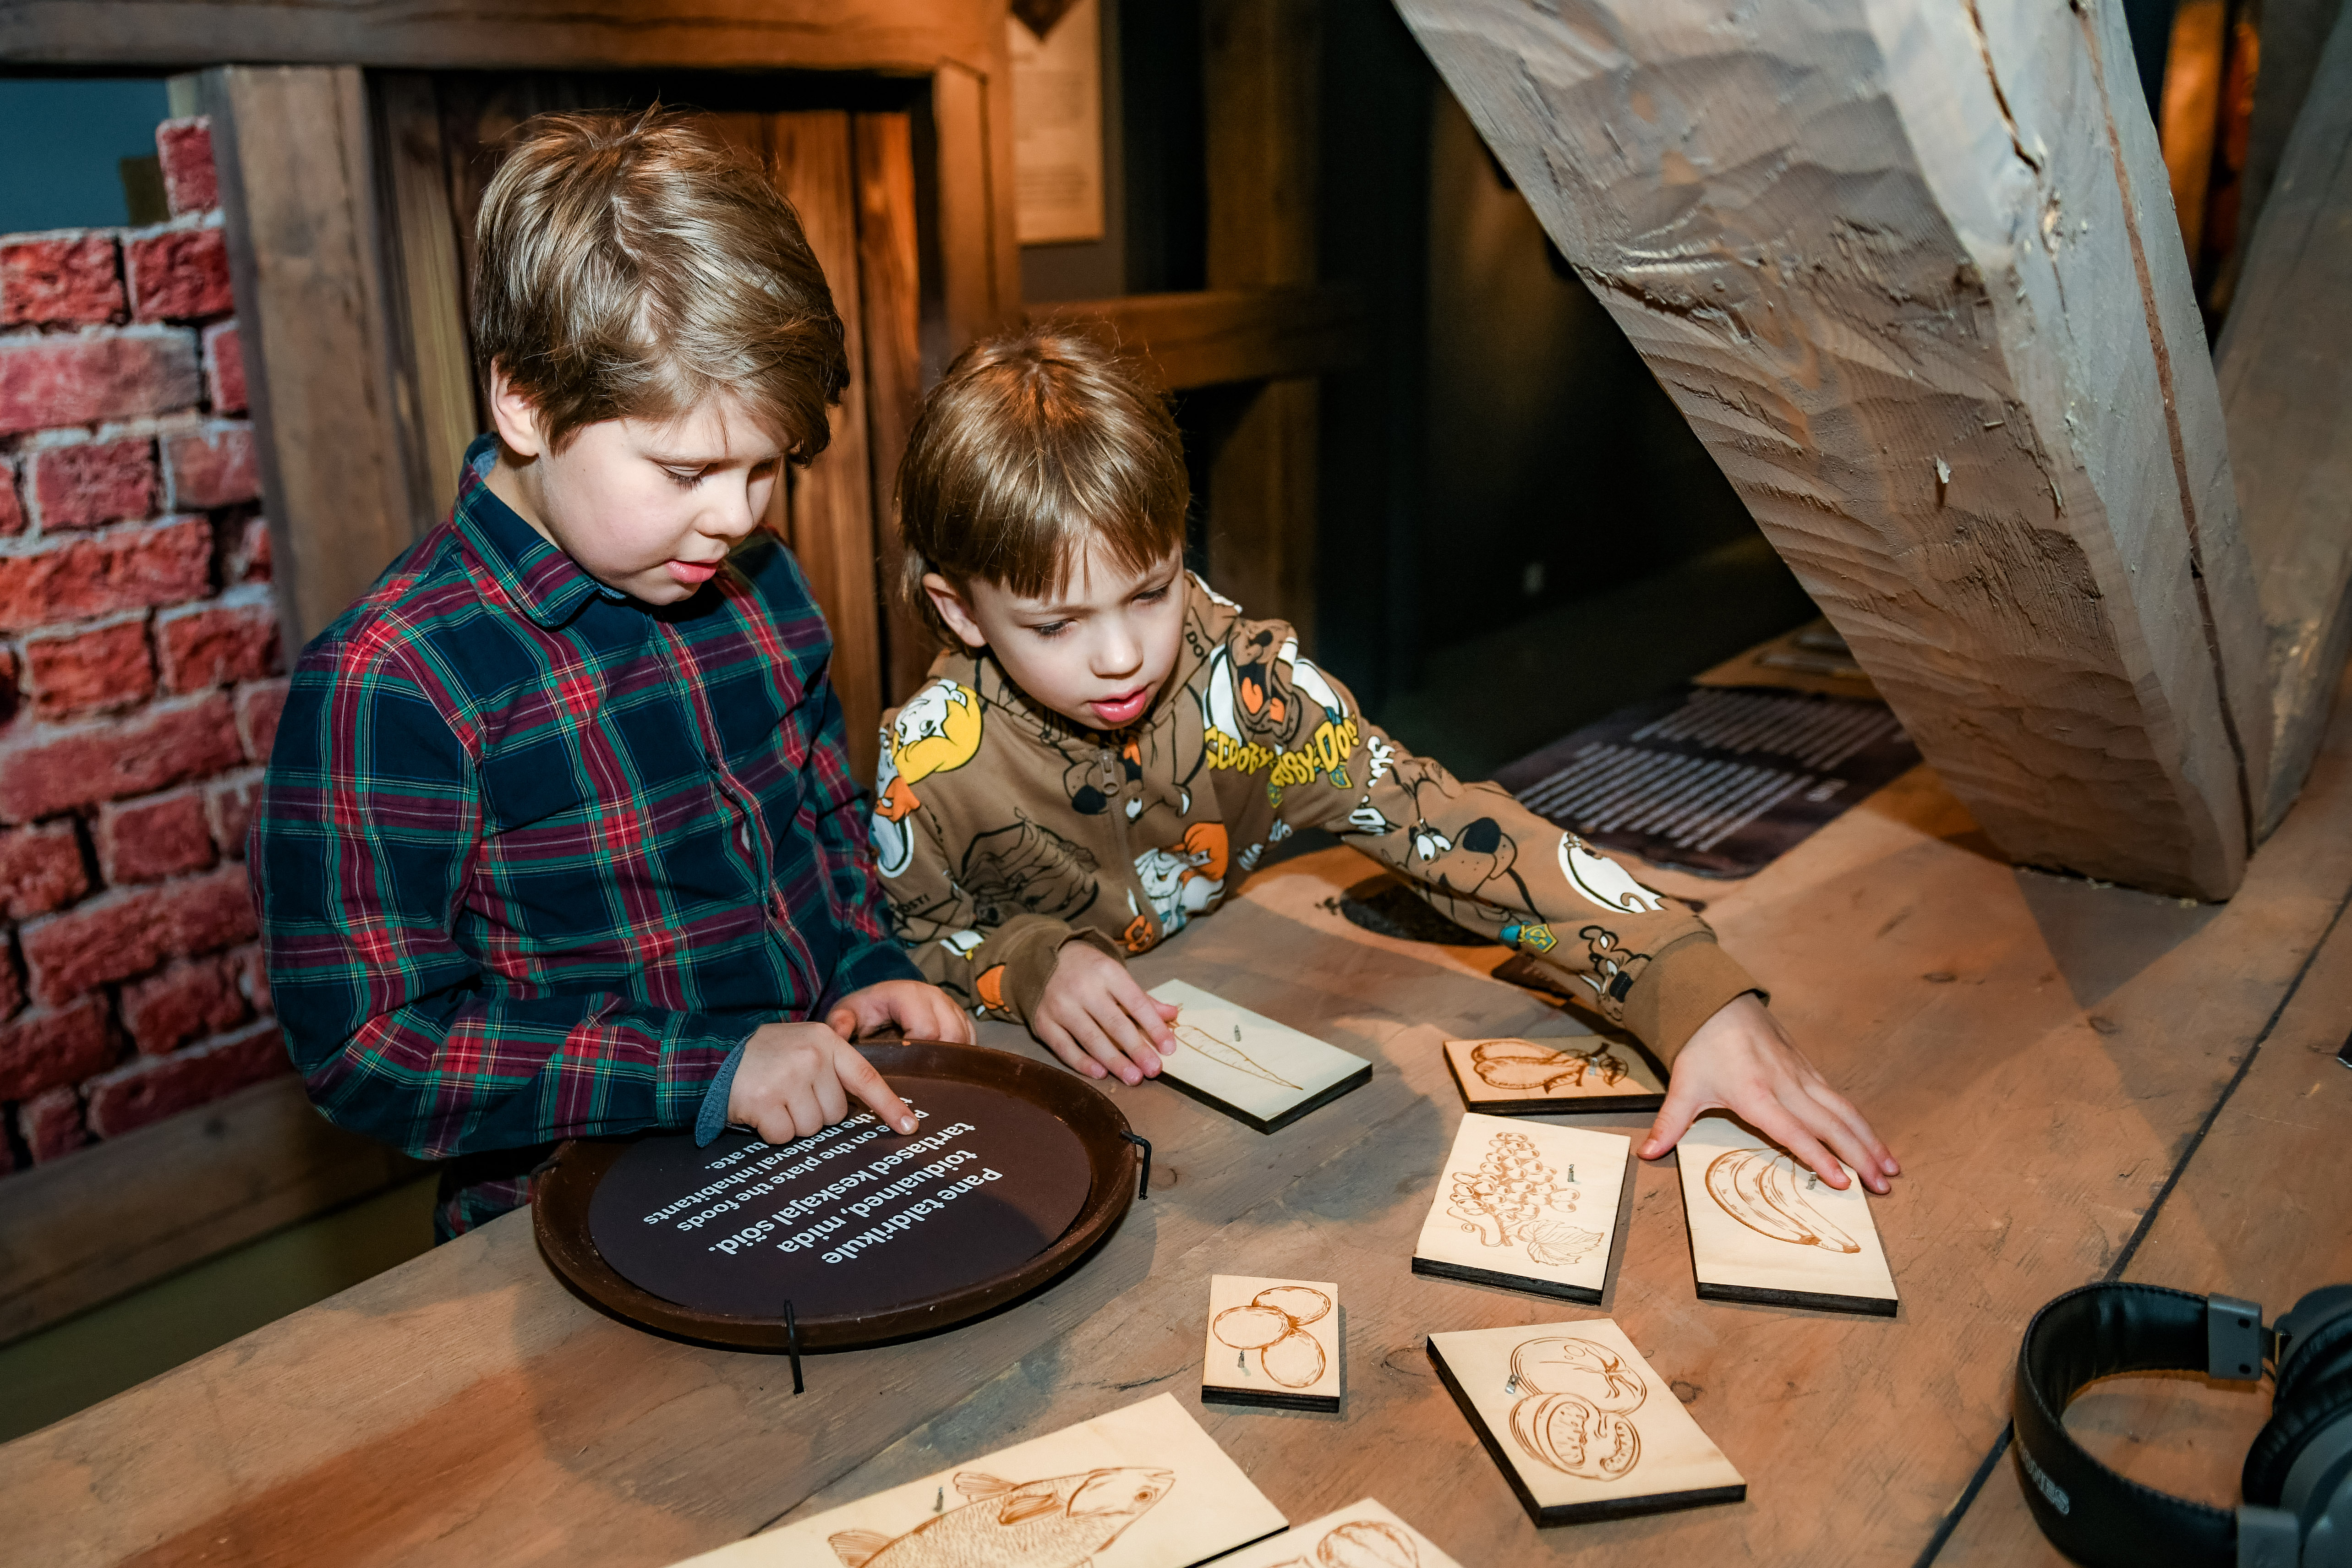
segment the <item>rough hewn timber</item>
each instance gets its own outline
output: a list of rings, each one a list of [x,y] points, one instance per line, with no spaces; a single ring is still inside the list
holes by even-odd
[[[2352,21],[2338,20],[2328,38],[2246,255],[2216,359],[2246,538],[2255,563],[2257,591],[2271,638],[2272,770],[2257,802],[2263,832],[2276,823],[2301,789],[2327,718],[2329,701],[2352,641],[2352,435],[2343,413],[2352,397]]]
[[[2234,499],[2220,408],[2155,144],[2115,0],[2070,6],[1862,0],[1750,9],[1676,0],[1594,0],[1543,9],[1501,0],[1398,0],[1399,7],[1563,252],[1612,313],[1951,787],[2009,855],[2153,889],[2222,897],[2238,886],[2269,762],[2263,636]]]

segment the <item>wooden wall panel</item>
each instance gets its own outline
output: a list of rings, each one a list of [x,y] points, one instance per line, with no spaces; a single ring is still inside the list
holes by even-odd
[[[1312,0],[1208,0],[1203,6],[1208,188],[1207,282],[1213,291],[1312,283],[1318,268],[1316,226],[1320,45],[1318,11]],[[1254,614],[1288,619],[1311,647],[1314,633],[1318,385],[1308,378],[1271,381],[1250,396],[1211,460],[1206,499],[1211,576],[1220,590]]]
[[[464,453],[480,427],[467,325],[467,311],[437,98],[433,78],[425,73],[386,72],[373,83],[375,133],[388,233],[385,252],[388,306],[396,348],[393,370],[411,502],[419,533],[436,525],[451,511]]]
[[[837,110],[769,115],[774,177],[798,210],[811,247],[829,282],[845,332],[851,380],[833,414],[831,444],[807,468],[790,469],[792,539],[833,634],[832,680],[845,714],[852,767],[860,780],[874,775],[882,699],[882,667],[876,565],[876,520],[870,466],[857,229],[859,202],[849,114]]]
[[[903,557],[896,518],[897,476],[922,392],[918,212],[911,123],[905,114],[860,113],[852,123],[858,199],[858,280],[862,297],[868,442],[877,537],[877,576],[884,608],[885,706],[905,700],[926,674],[938,648],[926,622],[898,598]]]
[[[350,67],[231,67],[205,73],[201,99],[212,120],[236,304],[257,431],[280,610],[289,648],[299,648],[359,596],[415,535],[390,371],[393,342],[384,306],[367,109],[360,70]]]
[[[2259,800],[2262,831],[2273,828],[2300,791],[2327,719],[2330,699],[2352,642],[2352,432],[2344,414],[2352,402],[2352,18],[2338,21],[2327,40],[2246,256],[2216,360],[2237,488],[2272,643],[2272,765]]]
[[[1621,325],[1948,782],[2010,856],[2162,891],[2224,897],[2240,881],[2268,762],[2265,653],[2211,376],[2155,141],[2116,8],[1956,6],[1910,0],[1734,13],[1686,0],[1605,0],[1571,18],[1499,0],[1398,0],[1400,9],[1566,256]]]

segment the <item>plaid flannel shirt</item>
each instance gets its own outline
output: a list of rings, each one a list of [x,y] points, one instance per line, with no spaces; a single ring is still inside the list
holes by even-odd
[[[250,860],[275,1004],[314,1104],[332,1121],[430,1159],[510,1149],[504,1182],[445,1208],[444,1229],[459,1230],[528,1196],[520,1174],[553,1139],[690,1126],[749,1033],[766,1021],[808,1019],[862,985],[919,977],[888,932],[828,668],[829,634],[791,552],[762,533],[688,602],[655,609],[604,588],[495,497],[484,482],[494,450],[487,437],[470,451],[452,517],[405,552],[366,595],[302,652],[252,826]]]

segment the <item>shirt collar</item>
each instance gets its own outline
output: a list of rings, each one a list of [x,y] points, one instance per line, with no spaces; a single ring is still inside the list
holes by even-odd
[[[487,434],[478,437],[467,449],[454,511],[457,526],[508,597],[536,624],[552,630],[572,620],[592,597],[624,602],[628,597],[600,583],[494,494],[487,482],[497,457],[497,437]]]

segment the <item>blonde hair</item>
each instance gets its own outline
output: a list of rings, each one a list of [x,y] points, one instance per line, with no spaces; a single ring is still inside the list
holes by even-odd
[[[959,587],[973,580],[991,581],[1025,598],[1058,591],[1090,543],[1104,549],[1112,564],[1140,573],[1182,547],[1191,493],[1180,434],[1167,402],[1132,365],[1088,336],[1066,327],[1039,328],[983,340],[964,352],[924,400],[898,471],[898,515],[905,552],[899,591],[905,603],[952,645],[920,582],[933,570]]]
[[[521,126],[480,204],[472,297],[475,349],[535,405],[558,451],[584,425],[619,417],[673,419],[715,393],[732,393],[803,465],[828,444],[827,405],[837,402],[848,380],[844,329],[796,213],[760,169],[741,160],[696,118],[656,109],[639,114],[541,114]]]

